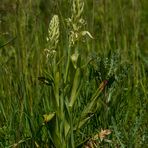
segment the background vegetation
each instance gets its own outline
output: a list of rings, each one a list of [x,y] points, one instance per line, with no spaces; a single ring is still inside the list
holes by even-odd
[[[80,147],[87,147],[88,143],[92,147],[148,147],[148,120],[147,116],[148,110],[148,41],[148,21],[148,0],[84,0],[84,4],[79,0],[75,0],[76,10],[72,9],[74,4],[72,0],[52,0],[48,1],[44,0],[27,1],[23,0],[1,0],[0,11],[0,147]],[[107,132],[103,139],[99,135],[94,141],[94,136],[102,131],[101,130],[109,129],[111,133],[106,138]],[[58,24],[59,28],[51,27],[50,25],[54,15],[58,16],[55,22]]]

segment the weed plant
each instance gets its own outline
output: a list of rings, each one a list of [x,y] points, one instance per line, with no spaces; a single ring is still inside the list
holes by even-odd
[[[112,1],[104,0],[95,0],[91,1],[77,0],[67,0],[47,1],[43,0],[29,1],[16,1],[2,0],[0,8],[0,83],[0,147],[32,147],[66,148],[85,147],[95,148],[100,147],[126,147],[130,148],[135,147],[148,147],[148,121],[147,117],[148,107],[148,87],[147,83],[148,79],[148,54],[147,50],[148,46],[147,42],[148,32],[147,26],[148,4],[147,0],[116,0]]]

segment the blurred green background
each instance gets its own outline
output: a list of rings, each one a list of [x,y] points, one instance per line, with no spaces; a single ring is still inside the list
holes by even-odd
[[[108,128],[112,130],[111,138],[112,144],[101,143],[103,147],[148,147],[148,120],[147,116],[148,110],[148,44],[148,0],[84,0],[85,6],[84,5],[83,17],[86,22],[84,29],[89,31],[94,38],[85,37],[85,42],[81,42],[76,45],[80,55],[81,59],[80,65],[84,65],[89,62],[90,57],[94,61],[88,64],[81,77],[82,85],[78,99],[76,103],[77,109],[74,116],[78,116],[82,108],[88,101],[99,85],[104,80],[109,79],[113,74],[115,81],[100,97],[105,104],[105,99],[109,100],[107,106],[101,104],[95,114],[85,126],[80,130],[79,134],[74,134],[75,143],[80,143],[92,136],[99,130]],[[51,89],[38,81],[38,77],[45,76],[54,75],[54,67],[47,62],[44,50],[48,45],[46,38],[48,35],[48,26],[54,14],[59,15],[60,25],[60,37],[57,52],[58,53],[57,60],[57,68],[61,71],[61,75],[65,73],[65,64],[67,60],[68,29],[65,20],[71,16],[71,10],[72,0],[17,0],[1,0],[0,5],[0,147],[14,147],[14,144],[17,143],[16,147],[49,147],[46,132],[41,127],[43,121],[42,116],[51,110]],[[71,81],[75,78],[70,68],[71,73],[67,82],[71,87]],[[69,97],[69,90],[67,92]]]

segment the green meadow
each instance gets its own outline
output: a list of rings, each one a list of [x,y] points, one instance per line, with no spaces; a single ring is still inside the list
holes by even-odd
[[[0,9],[0,147],[4,148],[148,148],[148,0],[33,0],[1,0]]]

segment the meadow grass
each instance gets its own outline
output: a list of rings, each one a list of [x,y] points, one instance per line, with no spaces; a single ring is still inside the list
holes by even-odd
[[[130,147],[148,147],[148,120],[147,116],[148,108],[148,87],[147,83],[148,79],[148,49],[147,39],[148,37],[147,21],[148,15],[148,4],[147,0],[116,0],[112,1],[102,0],[87,1],[79,0],[70,1],[63,0],[51,1],[39,0],[26,2],[17,0],[17,1],[2,0],[0,8],[0,57],[0,133],[0,147],[54,147],[58,148],[91,147]]]

